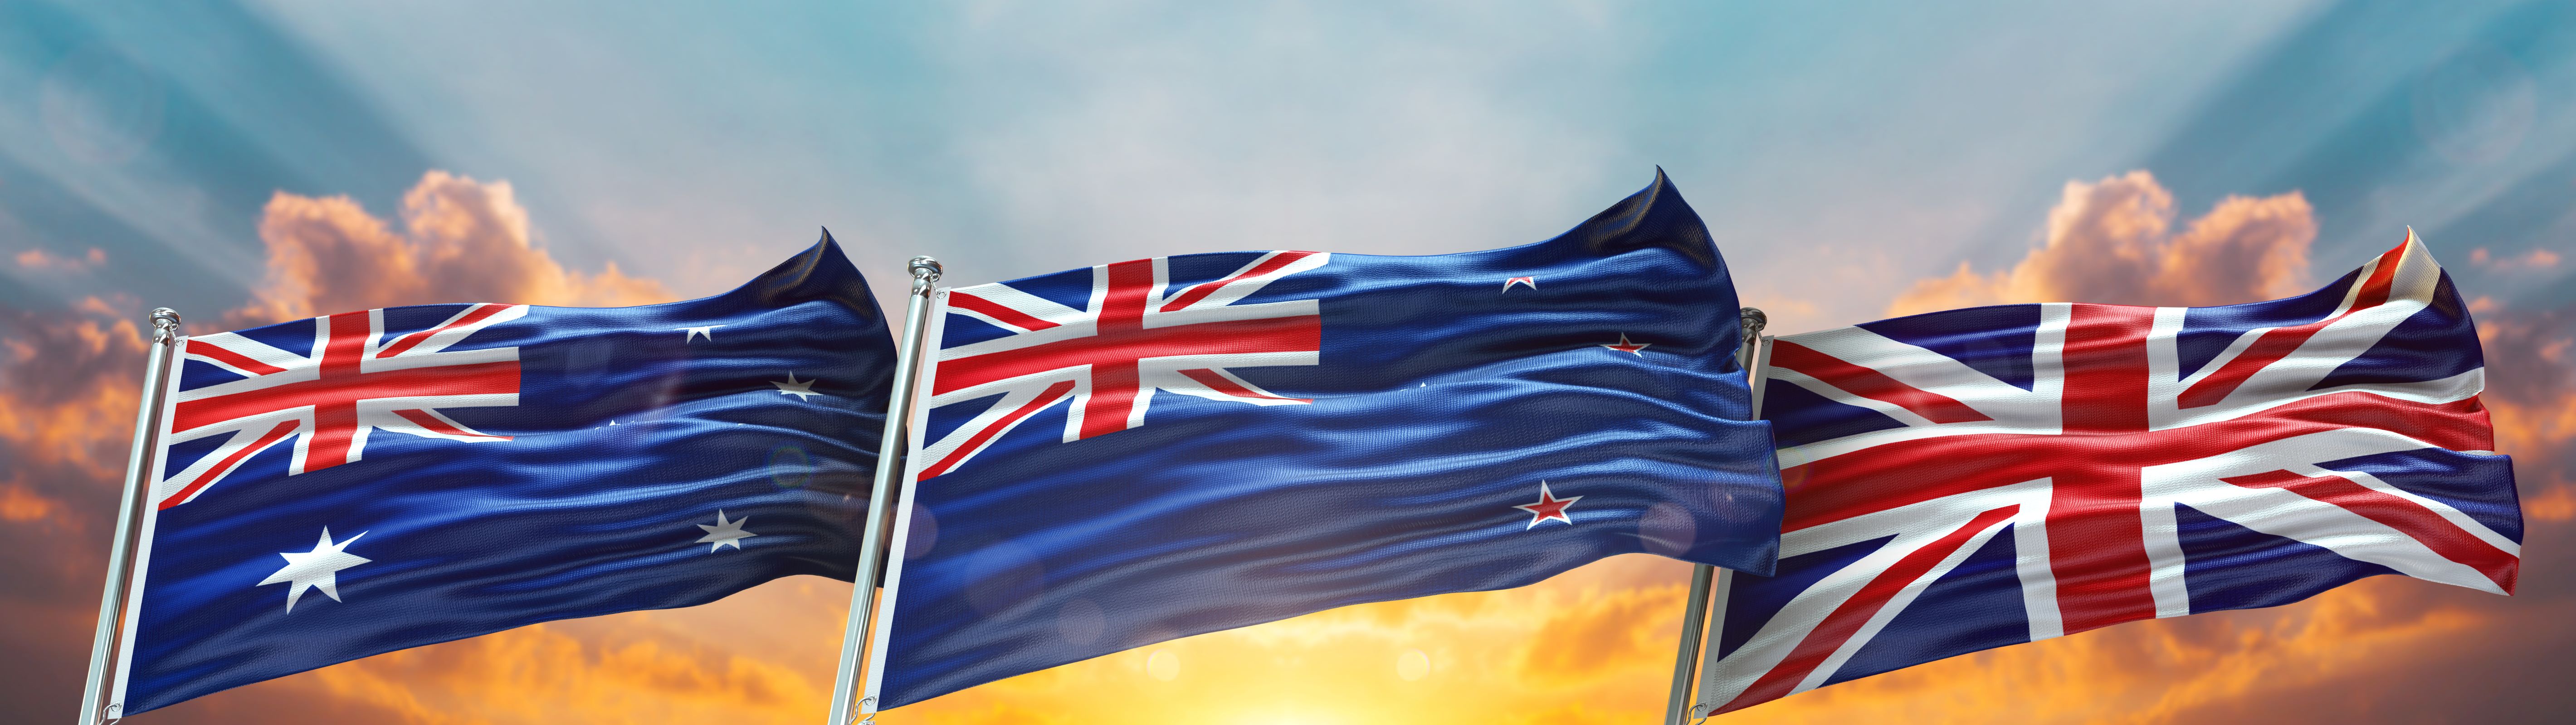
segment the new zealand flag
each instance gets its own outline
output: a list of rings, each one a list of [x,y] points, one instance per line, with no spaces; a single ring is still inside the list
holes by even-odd
[[[700,604],[784,575],[813,574],[850,580],[895,357],[886,323],[858,272],[827,235],[814,247],[726,295],[670,304],[601,309],[495,304],[426,305],[362,311],[183,339],[184,361],[168,384],[157,476],[148,495],[112,713],[128,716],[224,689],[393,650],[464,638],[548,620]]]
[[[2291,603],[2361,577],[2393,573],[2501,594],[2515,588],[2522,526],[2509,459],[2493,453],[2478,338],[2463,301],[2423,244],[2412,237],[2324,289],[2289,299],[2221,307],[2157,308],[2093,304],[2009,305],[1946,311],[1778,338],[1771,345],[1764,415],[1778,426],[1788,506],[1776,576],[1724,573],[1710,667],[1701,686],[1703,708],[1720,712],[1936,659],[2138,620]]]
[[[993,680],[1156,642],[1359,603],[1526,585],[1602,557],[1640,551],[1755,572],[1771,568],[1781,504],[1767,424],[1750,419],[1749,390],[1737,362],[1739,308],[1727,271],[1700,220],[1660,175],[1651,186],[1552,241],[1486,252],[1405,258],[1292,251],[1189,255],[1127,262],[942,292],[914,437],[884,621],[870,675],[888,708]]]

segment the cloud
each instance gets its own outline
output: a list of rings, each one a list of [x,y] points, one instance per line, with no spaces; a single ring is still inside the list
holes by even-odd
[[[667,301],[672,297],[658,281],[625,275],[613,263],[596,273],[572,272],[533,243],[526,210],[518,204],[508,181],[486,183],[432,169],[404,196],[400,212],[403,228],[399,233],[346,196],[308,197],[277,191],[265,208],[258,232],[267,249],[267,275],[249,304],[224,318],[229,326],[258,324],[385,306],[449,302],[495,302],[579,306],[621,306]]]
[[[2498,451],[2514,456],[2517,478],[2523,492],[2525,515],[2534,519],[2560,521],[2576,519],[2576,305],[2529,312],[2508,309],[2480,299],[2480,334],[2487,359],[2488,388],[2484,398],[2497,431]]]
[[[90,247],[84,254],[74,257],[58,256],[40,249],[30,249],[20,252],[13,257],[13,261],[21,269],[38,272],[71,273],[87,272],[106,264],[107,256],[102,248]]]
[[[76,691],[85,652],[137,403],[146,347],[140,304],[129,298],[92,296],[52,308],[0,305],[0,549],[17,553],[0,561],[0,647],[46,667],[0,663],[0,721],[67,719],[74,707],[60,693]],[[624,275],[611,265],[596,273],[573,272],[533,244],[528,218],[506,182],[485,183],[433,170],[404,196],[400,234],[347,198],[274,194],[258,230],[268,249],[266,281],[244,306],[196,327],[220,329],[372,307],[447,301],[495,301],[581,305],[641,304],[669,299],[660,282]],[[820,701],[797,693],[798,675],[734,655],[717,656],[711,670],[679,666],[670,643],[635,637],[617,646],[562,642],[563,636],[539,628],[453,646],[491,654],[488,663],[466,658],[431,659],[455,675],[440,681],[416,666],[431,650],[379,662],[380,657],[278,682],[286,690],[323,686],[328,702],[300,698],[308,715],[341,714],[365,722],[408,709],[385,691],[414,692],[426,702],[505,692],[511,682],[537,682],[568,698],[626,682],[630,691],[720,698],[735,710],[767,702]],[[266,688],[209,698],[172,722],[279,722],[275,709],[243,705],[267,702]],[[24,271],[58,273],[90,271],[107,262],[106,252],[94,249],[74,258],[31,249],[8,260]],[[505,669],[491,663],[554,661],[567,670],[558,674]],[[507,675],[507,681],[476,681],[474,673]],[[650,721],[664,711],[640,711],[632,721]],[[370,674],[390,671],[400,678],[370,680]],[[535,692],[510,696],[542,701]]]
[[[2299,191],[2263,198],[2230,196],[2177,233],[2172,229],[2176,213],[2172,195],[2146,171],[2139,170],[2089,183],[2070,180],[2048,218],[2045,242],[2010,269],[1981,274],[1964,262],[1949,276],[1919,281],[1890,305],[1890,316],[2010,302],[2064,301],[2167,306],[2208,306],[2291,296],[2310,290],[2308,251],[2318,229],[2310,205]]]
[[[77,692],[106,557],[106,546],[141,379],[144,344],[130,305],[90,297],[60,309],[37,310],[0,306],[0,552],[0,611],[0,650],[23,656],[0,659],[0,722],[68,719],[76,708],[59,693]]]
[[[544,624],[437,646],[404,650],[317,671],[297,685],[402,714],[408,723],[540,723],[560,721],[564,712],[582,713],[582,720],[601,722],[782,722],[814,717],[827,698],[829,682],[816,682],[805,672],[732,649],[660,637],[630,629],[579,637]]]
[[[2317,683],[2400,671],[2406,663],[2441,659],[2463,633],[2493,625],[2496,618],[2478,612],[2467,598],[2425,591],[2428,585],[2389,577],[2351,585],[2298,605],[2132,623],[2041,642],[1995,649],[1822,688],[1728,715],[1741,723],[1892,721],[1915,722],[1984,722],[2005,711],[2023,723],[2125,723],[2190,722],[2199,709]]]
[[[1593,591],[1534,615],[1546,617],[1536,631],[1545,635],[1527,641],[1518,656],[1522,676],[1533,679],[1579,678],[1617,669],[1619,663],[1653,659],[1658,653],[1668,657],[1674,650],[1675,627],[1668,615],[1686,600],[1683,587],[1661,586]],[[1583,646],[1565,646],[1569,642],[1581,642]]]
[[[0,520],[15,522],[25,522],[45,519],[64,509],[62,502],[37,492],[32,487],[18,481],[13,480],[0,484]]]
[[[1633,555],[1602,560],[1529,587],[1358,605],[1241,629],[1204,634],[1013,678],[903,708],[884,720],[891,723],[991,723],[996,712],[1029,711],[1052,713],[1064,722],[1401,723],[1643,722],[1661,717],[1689,565],[1660,557]],[[1168,682],[1151,679],[1143,664],[1158,649],[1179,660],[1180,676]],[[1428,658],[1430,672],[1416,681],[1400,675],[1400,660],[1417,649]]]
[[[2042,642],[1995,649],[1827,687],[1731,714],[1739,724],[1856,721],[1983,722],[2007,711],[2017,723],[2404,720],[2383,714],[2397,708],[2472,720],[2518,712],[2564,696],[2507,694],[2519,685],[2487,669],[2532,649],[2564,651],[2576,610],[2560,580],[2545,575],[2559,561],[2543,546],[2526,552],[2528,575],[2520,597],[2502,598],[2395,577],[2376,577],[2282,607],[2136,622]],[[1970,267],[1916,284],[1889,312],[1904,314],[1976,304],[2073,300],[2165,305],[2211,305],[2283,297],[2309,289],[2306,254],[2317,225],[2297,192],[2260,199],[2231,196],[2179,234],[2171,233],[2172,196],[2143,171],[2090,183],[2072,182],[2049,218],[2047,243],[2007,270],[1981,275]],[[2535,542],[2565,537],[2558,525],[2576,515],[2576,306],[2524,313],[2482,298],[2473,304],[2488,358],[2488,405],[2502,452],[2514,455]],[[2556,255],[2542,252],[2517,256],[2515,265],[2545,264]],[[2472,252],[2470,264],[2501,267],[2487,254]]]
[[[2486,247],[2479,247],[2471,251],[2469,260],[2472,264],[2498,271],[2534,271],[2551,269],[2562,261],[2562,256],[2556,252],[2543,248],[2534,248],[2519,256],[2507,257],[2494,256]]]
[[[130,306],[88,296],[66,309],[41,312],[0,307],[0,376],[0,441],[9,459],[24,463],[71,466],[86,474],[109,477],[121,471],[120,455],[130,432],[141,375],[144,339]]]
[[[1293,723],[1640,722],[1661,715],[1687,566],[1653,556],[1610,558],[1527,588],[1355,606],[1244,629],[1201,635],[1007,680],[888,713],[883,724],[1141,722]],[[2576,608],[2552,599],[2537,559],[2523,595],[2510,600],[2390,577],[2348,586],[2299,605],[2131,624],[1938,662],[1818,690],[1727,716],[1746,723],[1861,720],[1990,721],[1999,711],[2029,722],[2190,722],[2323,717],[2260,706],[2290,692],[2333,692],[2324,705],[2432,697],[2407,684],[2433,670],[2459,670],[2530,632],[2560,632]],[[172,723],[375,722],[512,725],[545,722],[797,722],[821,715],[846,586],[799,576],[701,607],[559,622],[385,655],[243,688],[153,714]],[[42,663],[76,662],[84,651],[108,501],[117,481],[143,346],[132,301],[88,298],[58,311],[0,310],[0,458],[15,465],[0,481],[0,546],[39,554],[0,561],[0,622],[0,645]],[[398,223],[372,217],[347,198],[276,195],[262,226],[273,282],[224,325],[444,298],[608,305],[658,300],[662,286],[614,271],[574,272],[533,244],[527,216],[507,187],[432,171],[405,199]],[[2049,227],[2049,243],[2009,270],[1925,281],[1988,302],[2103,284],[2099,276],[2130,270],[2135,303],[2237,301],[2304,291],[2313,223],[2298,195],[2229,200],[2175,234],[2170,196],[2145,173],[2071,185]],[[2576,431],[2576,310],[2520,311],[2485,302],[2477,309],[2489,352],[2499,444],[2524,464],[2525,483],[2567,474],[2565,449]],[[1,664],[0,721],[60,719],[77,671]],[[1170,683],[1147,676],[1144,659],[1162,649],[1183,663]],[[1413,649],[1429,657],[1430,675],[1406,681],[1396,664]],[[2534,519],[2552,494],[2533,490]],[[2192,261],[2169,270],[2165,255]]]

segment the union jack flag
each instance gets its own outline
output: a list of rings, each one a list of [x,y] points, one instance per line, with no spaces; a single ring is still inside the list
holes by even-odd
[[[361,460],[372,430],[467,442],[505,441],[511,437],[478,432],[439,412],[443,408],[518,405],[520,369],[517,347],[458,350],[448,349],[479,330],[526,316],[527,305],[478,304],[467,307],[437,326],[386,339],[383,309],[314,318],[310,349],[300,353],[229,332],[189,337],[184,352],[187,360],[209,364],[238,378],[190,387],[179,378],[164,444],[176,445],[216,435],[230,438],[155,485],[154,499],[162,510],[192,501],[236,471],[246,458],[293,438],[287,472],[290,476]]]
[[[1307,404],[1312,400],[1276,395],[1230,372],[1230,368],[1318,364],[1322,323],[1313,299],[1245,304],[1236,302],[1289,275],[1322,267],[1331,257],[1324,252],[1276,251],[1261,254],[1225,277],[1172,290],[1167,258],[1127,261],[1090,268],[1088,303],[1079,309],[1001,282],[945,291],[942,309],[1002,330],[1004,335],[958,344],[960,326],[944,324],[932,339],[947,341],[927,374],[931,408],[1000,395],[1001,399],[922,449],[927,464],[918,476],[925,480],[956,468],[1033,414],[1070,399],[1062,440],[1066,443],[1142,426],[1154,391],[1266,406]]]
[[[1772,578],[1727,573],[1700,702],[1719,713],[1834,683],[1995,646],[2055,637],[2128,621],[2289,603],[2364,576],[2390,572],[2502,594],[2514,590],[2522,527],[2508,460],[2491,452],[2493,431],[2479,399],[2484,374],[2475,329],[2450,280],[2411,232],[2406,241],[2323,290],[2293,299],[2224,307],[2156,308],[2090,304],[2013,305],[1949,311],[1779,338],[1771,343],[1765,417],[1774,420],[1788,500],[1779,568]]]

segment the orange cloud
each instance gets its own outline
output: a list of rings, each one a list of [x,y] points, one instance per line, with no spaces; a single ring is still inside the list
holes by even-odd
[[[138,399],[146,342],[133,299],[89,297],[57,309],[0,308],[0,513],[0,548],[33,555],[0,559],[0,648],[51,663],[75,663],[0,683],[0,721],[68,718],[85,652],[99,578]],[[621,639],[583,640],[549,627],[532,629],[374,658],[203,699],[154,718],[182,722],[376,721],[396,712],[417,722],[560,722],[563,711],[532,712],[535,703],[559,703],[606,712],[623,703],[635,722],[720,720],[726,712],[751,712],[755,721],[780,720],[783,712],[820,712],[806,671],[654,630]],[[268,250],[267,281],[245,306],[195,325],[220,329],[378,306],[451,301],[495,301],[581,305],[642,304],[671,297],[657,281],[624,275],[611,265],[596,273],[572,272],[532,243],[527,217],[505,182],[485,183],[432,170],[403,199],[400,234],[344,197],[273,196],[259,230]],[[77,258],[32,251],[12,255],[19,268],[49,272],[84,271],[106,262],[106,252],[94,249]],[[454,703],[488,699],[522,704],[482,714]],[[293,692],[296,712],[280,713],[267,698]],[[639,613],[612,621],[651,622],[655,613]]]
[[[2310,289],[2307,252],[2317,232],[2310,205],[2299,191],[2265,198],[2229,196],[2177,234],[2171,229],[2176,214],[2172,195],[2143,169],[2089,183],[2069,181],[2049,216],[2044,247],[2033,250],[2013,268],[1982,275],[1964,262],[1949,276],[1920,281],[1890,304],[1890,316],[2010,302],[2066,301],[2175,306],[2206,306],[2291,296]]]
[[[2430,592],[2423,583],[2385,577],[2351,585],[2298,605],[2132,623],[2046,641],[1991,650],[1823,688],[1728,715],[1730,721],[1754,724],[1808,722],[1991,722],[2000,712],[2021,723],[2136,723],[2193,722],[2204,709],[2325,682],[2401,672],[2407,664],[2450,659],[2462,633],[2495,625],[2497,618],[2478,612],[2470,593]]]
[[[32,487],[18,481],[13,480],[0,484],[0,520],[15,522],[26,522],[46,519],[63,510],[62,502],[37,492]]]
[[[879,721],[890,725],[959,725],[994,722],[1111,722],[1333,725],[1411,725],[1419,723],[1618,723],[1654,721],[1662,716],[1689,565],[1659,557],[1632,555],[1603,560],[1529,587],[1353,606],[1236,630],[1199,635],[993,683],[886,713]],[[1157,651],[1177,660],[1179,675],[1168,682],[1152,678],[1145,664]],[[1417,650],[1430,667],[1408,680],[1400,663]],[[1004,714],[1045,713],[1053,717],[1013,721]]]
[[[2138,622],[2031,644],[2000,648],[1827,687],[1729,715],[1729,723],[1893,721],[1925,722],[2140,723],[2331,717],[2312,712],[2284,712],[2261,703],[2313,688],[2327,688],[2342,707],[2368,713],[2371,702],[2429,696],[2405,685],[2446,669],[2466,667],[2517,638],[2573,614],[2565,603],[2523,602],[2382,576],[2283,607]],[[1921,281],[1891,306],[1891,315],[2007,302],[2084,301],[2163,305],[2213,305],[2282,297],[2309,290],[2307,251],[2317,229],[2308,205],[2297,192],[2260,199],[2230,197],[2179,234],[2170,233],[2172,196],[2142,170],[2092,183],[2071,182],[2049,219],[2047,243],[2009,270],[1981,275],[1964,264],[1952,275]],[[2576,433],[2576,307],[2534,315],[2497,314],[2500,305],[2483,298],[2475,304],[2488,354],[2489,402],[2502,451],[2515,455],[2526,495],[2526,512],[2536,521],[2576,517],[2576,488],[2568,484],[2567,446]],[[2521,257],[2522,264],[2555,258],[2542,252]]]
[[[399,651],[313,672],[308,682],[288,683],[399,713],[410,723],[560,723],[566,713],[580,713],[586,722],[780,722],[814,718],[830,684],[811,680],[805,672],[737,651],[628,632],[576,636],[547,625],[538,625],[439,646]]]
[[[1598,562],[1531,587],[1356,606],[1249,628],[1201,635],[1006,680],[883,714],[884,725],[1001,725],[1114,722],[1280,725],[1651,722],[1662,715],[1687,565],[1631,555]],[[2344,699],[2397,698],[2426,673],[2463,668],[2505,641],[2576,612],[2526,596],[2512,600],[2384,576],[2294,606],[2136,623],[1938,662],[1818,690],[1726,716],[1722,722],[2197,722],[2253,719],[2234,709],[2297,688],[2331,687]],[[428,724],[810,722],[823,715],[848,588],[839,583],[797,576],[701,607],[560,622],[385,655],[223,693],[146,716],[175,723],[392,722]],[[529,242],[528,221],[506,186],[432,172],[405,198],[400,233],[346,199],[276,195],[262,228],[275,281],[225,322],[236,325],[382,305],[458,300],[617,305],[661,299],[661,286],[615,272],[573,273]],[[2143,172],[2070,187],[2049,225],[2049,244],[2007,271],[1955,274],[1916,286],[1926,305],[1943,293],[1982,303],[2062,297],[2116,272],[2144,280],[2081,298],[2172,304],[2232,302],[2304,292],[2314,223],[2299,195],[2230,200],[2173,234],[2171,197]],[[68,315],[0,317],[0,326],[49,321],[43,338],[0,337],[0,395],[0,458],[76,439],[85,470],[73,489],[17,477],[0,486],[0,534],[29,527],[6,515],[11,506],[48,507],[55,518],[114,487],[142,349],[130,312],[93,300]],[[2478,309],[2489,350],[2500,445],[2527,464],[2574,432],[2568,313],[2503,314],[2491,301]],[[87,625],[97,566],[88,562],[42,584],[60,601],[25,613],[0,597],[0,616],[70,631]],[[60,637],[34,649],[0,631],[0,641],[50,661],[77,662],[86,638]],[[20,339],[40,350],[77,349],[79,363],[21,373]],[[1180,663],[1173,680],[1153,678],[1145,663],[1158,650]],[[56,412],[109,429],[82,433],[43,425]],[[58,544],[33,536],[0,540],[39,547],[92,547],[104,534]],[[1398,664],[1418,650],[1430,672],[1407,680]],[[18,484],[48,503],[11,504]],[[484,268],[444,251],[471,247]],[[2166,268],[2176,254],[2201,267]]]
[[[2497,431],[2498,451],[2514,456],[2526,517],[2558,522],[2576,518],[2576,449],[2576,389],[2576,307],[2564,307],[2533,313],[2508,310],[2489,302],[2480,314],[2480,334],[2487,357],[2488,391],[2484,398]]]
[[[2561,255],[2551,250],[2543,248],[2535,248],[2517,257],[2495,257],[2487,248],[2482,247],[2472,250],[2469,261],[2473,264],[2501,271],[2543,270],[2554,268],[2562,259]]]
[[[308,197],[278,191],[267,205],[258,231],[268,250],[268,272],[250,304],[227,315],[228,325],[257,324],[393,305],[451,302],[496,302],[580,306],[620,306],[667,301],[672,297],[658,281],[625,275],[612,263],[596,274],[568,271],[546,251],[533,246],[526,210],[517,203],[508,181],[485,183],[434,169],[404,196],[400,213],[404,229],[399,233],[346,196]]]
[[[0,394],[0,444],[19,460],[36,464],[71,466],[86,474],[104,477],[120,475],[141,381],[144,336],[131,314],[99,298],[89,296],[66,310],[40,312],[0,309]]]
[[[93,247],[88,249],[85,254],[77,257],[56,256],[40,249],[29,249],[14,255],[14,261],[20,268],[34,271],[55,272],[85,272],[105,265],[106,255],[103,249]]]

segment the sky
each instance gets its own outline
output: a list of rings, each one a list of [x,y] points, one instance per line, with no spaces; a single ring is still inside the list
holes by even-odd
[[[1725,722],[2210,722],[2560,722],[2576,711],[2576,565],[2560,539],[2576,526],[2576,185],[2576,7],[2562,2],[1771,3],[1185,2],[744,3],[642,8],[630,3],[203,1],[143,4],[0,0],[0,652],[0,721],[54,722],[73,716],[140,376],[142,311],[170,305],[199,333],[363,307],[453,301],[610,305],[696,297],[731,288],[831,231],[872,279],[899,280],[904,258],[931,253],[964,285],[1153,255],[1260,248],[1423,255],[1517,245],[1559,233],[1665,172],[1708,222],[1745,299],[1785,334],[1946,307],[2012,301],[2219,304],[2287,296],[2338,276],[2417,230],[2474,302],[2501,451],[2515,456],[2529,522],[2521,590],[2510,598],[2383,576],[2288,607],[2128,624],[1840,684],[1726,716]],[[1530,587],[1361,606],[1158,645],[968,690],[885,714],[880,723],[1169,722],[1277,725],[1642,722],[1661,713],[1688,566],[1631,554]],[[812,722],[823,717],[849,585],[801,576],[701,607],[559,622],[377,657],[235,690],[145,715],[150,723]]]

